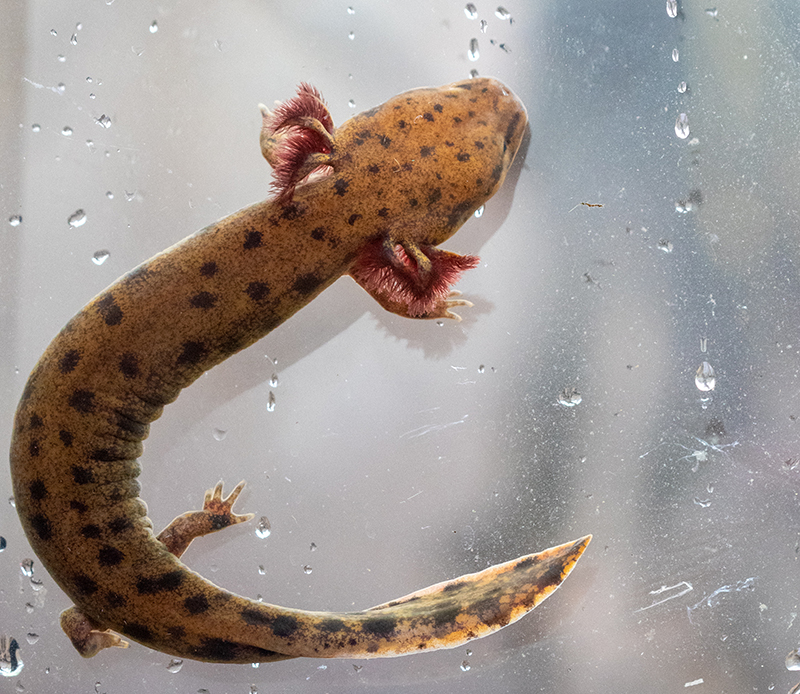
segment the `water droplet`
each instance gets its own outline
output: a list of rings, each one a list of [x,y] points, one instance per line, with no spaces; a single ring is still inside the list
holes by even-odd
[[[4,551],[7,547],[7,543],[6,539],[2,536],[0,536],[0,552]]]
[[[485,366],[484,364],[480,364],[478,368],[478,372],[481,373],[481,374],[485,372]]]
[[[83,226],[87,220],[87,216],[83,209],[78,209],[68,218],[68,222],[69,226],[75,228]]]
[[[65,93],[66,89],[66,85],[63,83],[58,83],[55,89],[56,93],[62,95]]]
[[[698,499],[700,498],[695,497],[693,500],[695,504],[700,506],[702,508],[706,508],[710,507],[712,503],[710,499],[704,500]]]
[[[701,337],[700,340],[700,349],[701,353],[706,353],[707,349],[707,345],[708,339],[707,337]]]
[[[220,428],[215,428],[212,433],[215,440],[220,441],[224,440],[227,434],[227,430],[219,429]]]
[[[266,575],[266,570],[264,566],[263,565],[259,565],[258,567],[258,571],[259,575]]]
[[[488,28],[488,22],[485,20],[481,20],[480,25],[480,32],[485,34]]]
[[[316,551],[317,547],[316,543],[315,542],[311,542],[310,545],[310,551]]]
[[[679,60],[679,52],[677,48],[674,48],[671,55],[674,62],[678,62]]]
[[[787,654],[785,661],[785,665],[787,670],[794,671],[800,670],[800,649],[796,649]]]
[[[351,99],[348,102],[348,106],[352,109],[354,109],[356,106],[355,100]]]
[[[680,93],[685,93],[687,90],[687,84],[685,81],[681,81],[677,87],[677,91]]]
[[[19,646],[17,642],[14,638],[6,636],[0,636],[0,675],[7,677],[13,677],[19,674],[23,667],[23,662],[18,656]]]
[[[267,406],[267,411],[272,413],[275,409],[276,401],[274,393],[270,390]]]
[[[61,131],[61,134],[65,136],[71,136],[73,133],[73,129],[69,126],[64,126]]]
[[[98,266],[103,264],[107,260],[111,253],[107,250],[98,250],[93,254],[92,258],[92,262]]]
[[[149,28],[150,33],[152,34],[157,33],[158,29],[158,25],[156,20],[153,20]]]
[[[472,20],[477,18],[478,15],[476,6],[472,3],[468,3],[464,8],[464,11],[468,19]]]
[[[279,384],[279,378],[277,374],[278,373],[273,373],[269,381],[269,383],[270,387],[274,388],[278,386]]]
[[[40,639],[40,635],[33,632],[30,632],[26,634],[26,641],[30,644],[28,645],[33,645]]]
[[[99,118],[95,119],[96,123],[106,129],[110,128],[112,124],[110,117],[103,113]]]
[[[311,566],[307,565],[304,565],[303,568],[303,572],[307,575],[311,574],[313,570]]]
[[[355,672],[359,672],[363,669],[363,665],[361,665],[353,664],[353,669],[354,667]]]
[[[673,18],[677,17],[678,7],[677,0],[666,0],[666,10],[669,17]]]
[[[255,531],[256,535],[261,539],[267,539],[271,534],[271,526],[270,522],[266,516],[262,516],[259,520],[256,526]]]
[[[14,215],[10,217],[8,221],[11,226],[15,227],[19,226],[22,222],[22,216],[20,215]]]
[[[481,218],[483,214],[485,209],[485,205],[482,205],[475,211],[474,216],[476,218]]]
[[[558,403],[565,407],[574,407],[582,402],[582,397],[576,388],[572,387],[568,387],[561,391],[558,397]]]
[[[92,140],[86,140],[86,145],[89,149],[93,153],[96,149]]]
[[[174,674],[179,673],[183,666],[183,659],[178,659],[172,658],[166,667],[166,668],[170,673]]]
[[[509,19],[507,20],[511,21],[511,16],[510,12],[503,7],[499,5],[495,11],[495,14],[499,19],[504,20]]]
[[[479,46],[477,38],[472,38],[470,41],[468,53],[468,57],[470,61],[476,61],[480,58]]]
[[[41,127],[40,124],[36,123],[35,123],[33,124],[32,124],[31,128],[33,132],[37,133],[41,131]]]
[[[471,668],[470,664],[467,660],[463,660],[460,666],[460,669],[465,672],[469,671]]]
[[[348,14],[353,15],[355,14],[355,10],[354,7],[350,6],[348,6],[347,10]]]
[[[318,665],[317,668],[319,670],[327,670],[327,667],[329,666],[322,664],[324,665]]]
[[[468,648],[466,650],[465,648],[465,653],[468,657],[473,655],[473,653],[472,649]]]
[[[57,57],[58,62],[63,63],[66,61],[66,57],[62,54],[59,54]]]
[[[105,195],[110,200],[114,199],[114,195],[113,192],[109,191],[107,191]]]
[[[350,40],[354,40],[355,36],[355,35],[354,31],[350,31],[348,35],[348,37]]]
[[[55,29],[51,29],[50,32],[52,36],[57,36],[57,30]]]
[[[698,368],[695,375],[695,385],[700,391],[707,392],[713,390],[716,384],[716,376],[713,368],[707,361],[703,361],[701,365]]]
[[[75,45],[77,45],[77,34],[73,33],[73,34],[70,39],[70,44]]]
[[[705,13],[709,16],[714,17],[712,18],[717,18],[718,14],[718,11],[716,7],[712,8],[705,9]]]
[[[20,564],[21,571],[24,576],[29,577],[33,576],[34,570],[34,564],[32,559],[26,557]]]
[[[93,81],[92,77],[91,76],[87,76],[85,80],[88,83],[92,83]]]
[[[666,253],[671,253],[674,248],[672,242],[666,239],[661,239],[657,244],[658,249]]]
[[[686,113],[681,113],[677,118],[675,124],[675,132],[678,137],[682,139],[686,139],[690,133],[688,121],[688,117]]]
[[[675,211],[681,214],[686,214],[692,211],[693,205],[691,201],[683,200],[678,200],[675,204]]]
[[[479,75],[479,71],[475,68],[474,68],[470,70],[470,74],[469,75],[471,79],[476,79]]]

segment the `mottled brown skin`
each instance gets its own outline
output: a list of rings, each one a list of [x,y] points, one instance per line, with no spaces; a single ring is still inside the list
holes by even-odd
[[[452,235],[500,186],[520,144],[526,122],[525,108],[502,84],[490,79],[476,79],[446,87],[410,91],[351,119],[332,134],[330,151],[312,155],[303,164],[310,171],[319,161],[332,167],[328,175],[285,187],[275,199],[254,204],[192,235],[134,269],[85,306],[55,338],[33,370],[17,410],[10,454],[16,508],[32,547],[53,578],[76,604],[62,615],[62,625],[81,654],[89,657],[105,647],[127,645],[116,633],[174,656],[217,662],[244,663],[298,657],[378,657],[458,645],[504,626],[534,607],[565,578],[588,542],[588,538],[443,584],[373,610],[342,614],[305,612],[252,601],[226,592],[187,568],[178,559],[193,538],[249,519],[230,510],[243,485],[223,500],[221,484],[207,493],[204,508],[177,518],[158,538],[153,533],[137,480],[142,443],[164,406],[208,369],[261,338],[354,268],[367,245],[381,253],[399,244],[417,263],[414,273],[427,273],[426,252]],[[372,294],[391,311],[415,317],[453,317],[449,308],[468,303],[448,298],[433,300],[421,315],[388,287],[371,287]],[[272,164],[278,160],[285,131],[262,136],[262,150]]]

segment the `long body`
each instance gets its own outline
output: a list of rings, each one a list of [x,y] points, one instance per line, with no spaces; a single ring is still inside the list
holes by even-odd
[[[117,633],[172,655],[216,662],[260,662],[300,656],[377,657],[454,646],[500,628],[526,613],[559,586],[589,542],[586,538],[415,593],[391,604],[356,613],[313,613],[260,603],[228,593],[185,567],[178,558],[193,538],[248,519],[231,511],[242,484],[223,500],[220,485],[207,493],[204,508],[179,517],[156,538],[138,491],[142,442],[164,407],[205,371],[266,335],[344,274],[350,274],[387,309],[412,318],[455,317],[449,309],[469,302],[452,298],[450,283],[476,260],[436,249],[501,185],[527,124],[524,107],[502,84],[490,79],[478,79],[441,88],[409,91],[335,129],[318,92],[303,84],[298,96],[271,112],[264,108],[263,153],[276,170],[276,197],[246,208],[190,236],[129,272],[83,308],[53,340],[31,374],[17,411],[10,455],[16,505],[30,543],[49,573],[76,604],[62,615],[62,625],[81,654],[89,657],[105,647],[125,645]]]

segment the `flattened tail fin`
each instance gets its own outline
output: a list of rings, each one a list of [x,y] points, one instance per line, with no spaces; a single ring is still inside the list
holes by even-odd
[[[532,610],[557,589],[570,573],[592,539],[591,534],[576,540],[490,567],[481,571],[434,585],[365,611],[365,615],[382,616],[396,625],[391,639],[379,644],[373,657],[400,655],[427,650],[457,647],[467,642],[490,634],[518,620]]]

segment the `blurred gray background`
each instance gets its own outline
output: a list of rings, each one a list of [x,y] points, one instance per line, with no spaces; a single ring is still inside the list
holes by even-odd
[[[268,194],[269,168],[258,151],[259,103],[288,98],[301,80],[320,88],[337,123],[412,87],[445,84],[477,73],[498,77],[518,93],[529,109],[530,136],[505,188],[445,246],[483,259],[458,286],[475,305],[460,323],[411,322],[386,314],[350,279],[343,279],[274,334],[206,375],[167,410],[146,444],[142,490],[157,528],[200,503],[207,486],[249,480],[237,509],[269,517],[273,534],[261,540],[250,523],[195,543],[185,562],[227,589],[271,602],[305,609],[361,609],[515,556],[594,533],[594,541],[563,588],[523,621],[467,648],[383,661],[291,661],[258,667],[186,663],[175,673],[168,656],[137,646],[81,660],[57,625],[69,602],[33,557],[10,503],[0,506],[1,634],[19,640],[24,667],[16,678],[0,680],[2,692],[217,693],[433,692],[787,692],[800,678],[784,667],[784,655],[800,645],[800,527],[798,206],[800,69],[800,10],[794,0],[679,3],[674,19],[661,0],[509,0],[502,20],[495,4],[476,2],[477,18],[468,18],[464,2],[304,1],[2,2],[0,30],[0,445],[7,449],[15,405],[30,369],[51,338],[84,303],[125,271],[191,232]],[[699,390],[694,377],[704,361],[715,371],[715,389]],[[564,390],[580,394],[577,406],[558,404]],[[674,128],[683,112],[691,133],[681,139]],[[33,581],[19,570],[26,558],[34,561]],[[7,466],[2,465],[0,488],[11,494]],[[479,60],[467,57],[471,38],[479,41]],[[67,222],[80,209],[86,214],[82,226]]]

